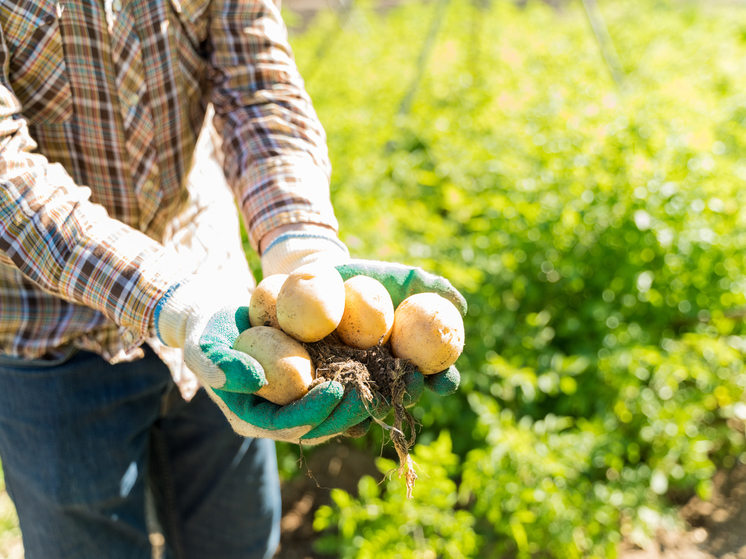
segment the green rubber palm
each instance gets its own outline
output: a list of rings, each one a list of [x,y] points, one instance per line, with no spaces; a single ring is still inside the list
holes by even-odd
[[[215,367],[226,381],[219,385],[215,383],[204,383],[211,397],[221,408],[237,432],[242,435],[294,442],[302,441],[308,444],[316,444],[341,434],[372,416],[383,417],[389,410],[385,402],[363,402],[356,391],[346,391],[339,382],[329,381],[313,388],[302,398],[288,405],[278,405],[254,394],[267,382],[261,365],[251,356],[233,349],[233,345],[240,333],[250,328],[247,307],[228,307],[220,310],[207,321],[195,347],[185,346],[185,355],[189,368],[204,371]]]

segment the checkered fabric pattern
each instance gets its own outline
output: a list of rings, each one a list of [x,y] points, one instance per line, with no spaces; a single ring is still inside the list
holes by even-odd
[[[54,354],[69,343],[99,353],[112,362],[137,357],[142,342],[151,334],[154,305],[167,288],[195,269],[194,261],[220,244],[221,216],[236,212],[231,199],[208,195],[219,186],[206,179],[190,187],[189,174],[208,103],[213,104],[225,177],[241,210],[255,250],[263,235],[282,224],[301,222],[337,226],[329,199],[329,165],[324,133],[297,72],[279,13],[272,0],[1,0],[0,5],[0,319],[0,353],[32,359]],[[215,209],[222,202],[226,214]]]

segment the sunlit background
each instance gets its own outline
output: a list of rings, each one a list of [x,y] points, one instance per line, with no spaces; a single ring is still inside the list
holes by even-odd
[[[412,411],[421,424],[414,455],[420,477],[410,502],[397,476],[383,476],[396,466],[396,454],[377,426],[365,438],[303,453],[322,486],[308,480],[296,446],[280,445],[278,452],[286,497],[281,558],[509,558],[654,557],[695,550],[703,557],[746,557],[745,353],[746,271],[746,2],[653,0],[518,1],[506,0],[437,0],[376,3],[357,0],[284,0],[283,9],[297,61],[327,133],[333,167],[332,194],[344,239],[355,256],[415,264],[449,278],[469,300],[466,349],[458,363],[463,383],[457,394],[443,399],[426,394]],[[19,557],[21,552],[10,501],[0,495],[0,557]],[[342,473],[353,481],[344,489],[328,490]]]
[[[325,552],[342,557],[609,557],[621,548],[647,547],[657,528],[684,530],[713,555],[742,550],[746,522],[729,550],[715,550],[715,533],[688,526],[675,511],[693,497],[710,498],[714,473],[746,461],[743,326],[746,280],[746,9],[743,3],[634,0],[572,2],[439,0],[382,10],[371,4],[334,5],[291,36],[299,65],[328,135],[334,171],[332,189],[344,239],[358,256],[413,263],[450,278],[469,300],[466,349],[458,364],[464,378],[459,394],[448,398],[424,397],[413,412],[422,424],[416,459],[422,471],[413,501],[406,502],[400,481],[377,484],[395,462],[380,464],[382,474],[362,484],[357,499],[336,491],[332,506],[315,513]],[[381,447],[368,441],[357,443],[377,456]],[[304,19],[287,17],[292,26],[304,25]]]

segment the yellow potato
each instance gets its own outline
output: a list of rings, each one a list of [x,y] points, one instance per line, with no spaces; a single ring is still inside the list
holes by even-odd
[[[337,328],[337,332],[340,338],[346,345],[361,349],[367,349],[377,345],[380,340],[385,343],[389,339],[394,321],[394,308],[390,295],[379,281],[366,276],[355,276],[344,282],[345,294],[345,305],[343,317]]]
[[[409,360],[425,375],[432,374],[443,371],[455,362],[463,350],[465,335],[463,320],[455,306],[448,300],[434,293],[422,293],[408,297],[397,307],[391,337],[392,352],[397,357]]]
[[[251,296],[249,310],[249,318],[252,326],[267,326],[276,328],[280,328],[277,318],[276,311],[276,304],[277,296],[284,282],[288,276],[285,274],[276,274],[264,278],[257,286]]]
[[[345,299],[344,283],[339,273],[333,267],[322,264],[308,264],[297,269],[288,276],[277,296],[277,319],[282,330],[297,340],[304,342],[315,342],[321,340],[335,330],[344,313]]]
[[[276,404],[285,405],[299,399],[307,393],[314,377],[314,368],[310,356],[303,346],[278,329],[262,326],[249,328],[239,335],[234,344],[233,348],[252,356],[262,366],[268,383],[255,393]]]

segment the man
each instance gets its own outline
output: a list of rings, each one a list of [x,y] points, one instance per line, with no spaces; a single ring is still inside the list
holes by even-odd
[[[8,491],[17,506],[27,559],[150,557],[145,500],[152,497],[171,558],[228,558],[271,557],[278,541],[279,493],[273,440],[315,444],[347,432],[364,433],[373,413],[385,415],[388,402],[370,406],[335,382],[324,383],[293,404],[278,407],[252,394],[266,382],[258,362],[231,349],[237,334],[249,327],[245,307],[254,284],[241,252],[233,200],[239,203],[253,248],[261,254],[263,274],[286,273],[307,262],[322,261],[337,266],[344,278],[366,273],[383,281],[395,301],[422,290],[440,292],[465,309],[463,299],[445,280],[405,266],[352,260],[338,237],[328,190],[330,169],[323,132],[296,69],[277,8],[266,0],[1,0],[0,5],[0,295],[0,449]],[[192,162],[208,103],[214,106],[223,169],[232,197],[211,178],[209,157],[192,170]],[[454,369],[428,378],[427,385],[442,395],[454,391],[459,381]],[[410,400],[416,400],[424,385],[421,374],[409,378]],[[195,375],[205,390],[196,391]]]

